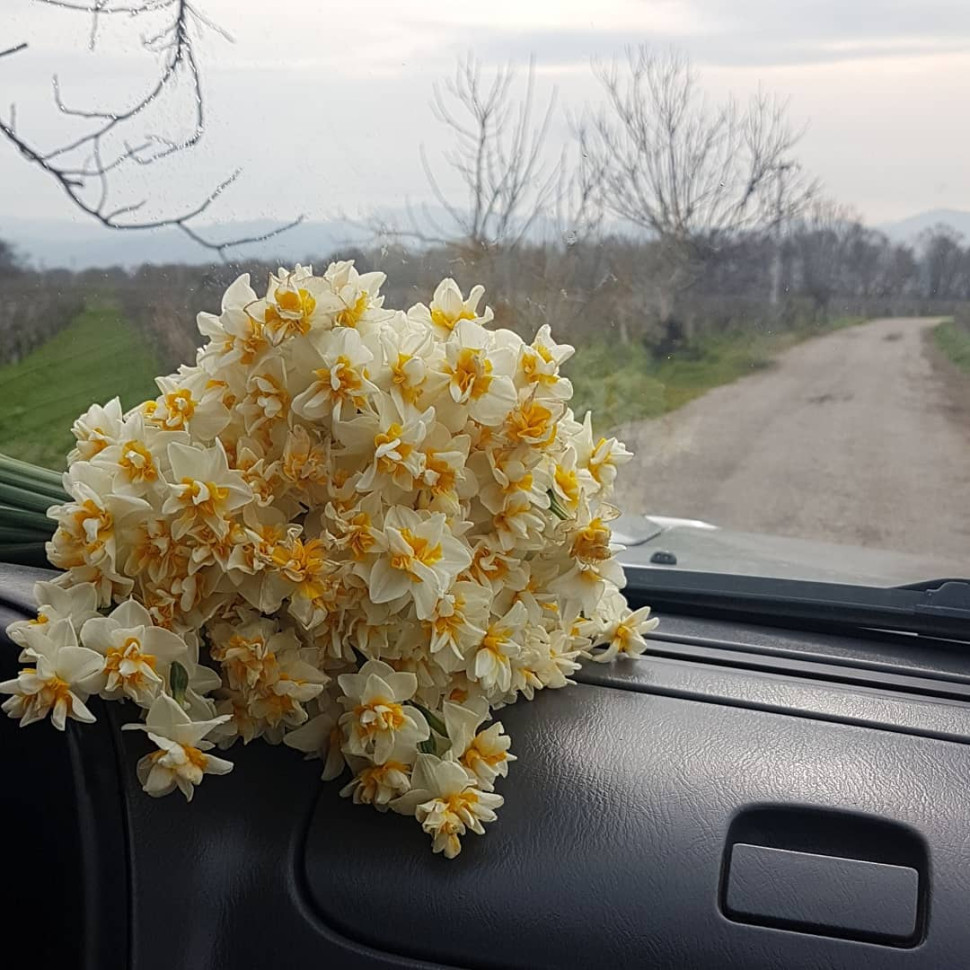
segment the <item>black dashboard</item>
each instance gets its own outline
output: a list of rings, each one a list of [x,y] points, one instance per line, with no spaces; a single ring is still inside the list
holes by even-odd
[[[382,818],[337,796],[338,783],[319,783],[320,764],[258,743],[232,749],[234,773],[200,788],[193,802],[144,797],[132,770],[144,740],[120,729],[119,705],[97,705],[98,723],[59,734],[43,724],[22,730],[6,719],[0,727],[6,778],[2,791],[6,899],[0,908],[9,938],[54,906],[62,918],[41,935],[39,965],[142,970],[319,967],[417,968],[650,967],[669,968],[950,968],[970,965],[970,656],[956,641],[896,634],[812,632],[667,613],[644,658],[584,667],[577,685],[501,711],[519,759],[499,788],[507,802],[485,837],[467,839],[458,861],[432,856],[419,829],[404,818]],[[0,566],[0,626],[29,611],[33,570]],[[7,643],[0,654],[1,677],[12,676],[17,650]]]

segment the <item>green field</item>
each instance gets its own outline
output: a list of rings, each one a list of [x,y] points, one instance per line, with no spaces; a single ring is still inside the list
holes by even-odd
[[[657,360],[641,344],[597,343],[581,347],[563,369],[574,385],[573,409],[579,419],[591,408],[599,431],[605,431],[625,421],[656,417],[680,407],[716,386],[729,383],[762,368],[770,367],[778,354],[803,340],[862,322],[861,318],[837,318],[821,327],[801,328],[775,332],[739,332],[700,339],[675,355]]]
[[[936,326],[933,331],[933,336],[937,347],[952,363],[965,372],[970,373],[970,321],[965,320],[961,321],[947,320]]]
[[[58,470],[64,468],[66,455],[74,443],[70,429],[74,420],[94,402],[103,403],[118,395],[126,408],[158,393],[153,380],[158,371],[153,352],[139,332],[124,321],[116,307],[106,303],[93,303],[67,327],[41,347],[16,364],[0,367],[0,451],[13,457]]]

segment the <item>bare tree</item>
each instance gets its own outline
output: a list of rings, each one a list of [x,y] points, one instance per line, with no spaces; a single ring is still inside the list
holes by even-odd
[[[846,291],[846,270],[847,256],[859,221],[851,209],[826,199],[819,199],[814,201],[796,224],[791,236],[790,244],[794,257],[797,290],[812,299],[815,316],[820,320],[827,318],[831,300],[835,294]]]
[[[535,63],[531,60],[527,70],[525,91],[520,99],[515,93],[516,69],[512,65],[498,69],[490,79],[483,76],[481,65],[472,55],[459,60],[454,77],[435,87],[431,106],[437,120],[448,130],[453,146],[443,155],[446,163],[460,178],[464,198],[451,198],[443,188],[422,144],[421,159],[432,193],[448,217],[444,226],[423,206],[419,213],[412,212],[413,229],[409,234],[429,243],[461,243],[474,253],[497,248],[512,249],[524,239],[555,195],[560,178],[560,167],[548,164],[543,152],[555,107],[556,95],[552,93],[543,111],[535,105]]]
[[[642,45],[627,52],[626,61],[593,66],[606,94],[606,107],[597,114],[589,149],[604,173],[604,205],[616,217],[649,233],[657,241],[656,285],[661,323],[670,323],[678,294],[692,285],[705,252],[740,231],[776,229],[804,206],[816,187],[806,179],[792,154],[802,134],[789,127],[786,104],[759,92],[743,109],[733,100],[712,108],[702,97],[690,60],[676,52],[657,53]]]
[[[110,110],[69,106],[64,99],[57,75],[53,79],[53,94],[58,111],[87,128],[83,133],[53,147],[41,148],[19,134],[15,106],[6,120],[0,119],[0,132],[26,159],[53,179],[82,212],[109,228],[119,230],[176,228],[202,247],[214,251],[224,260],[228,248],[266,240],[302,222],[302,216],[268,233],[249,238],[214,241],[201,233],[194,223],[241,174],[237,168],[196,203],[173,215],[148,218],[139,216],[150,200],[119,201],[114,189],[118,180],[139,168],[149,168],[175,154],[199,144],[205,128],[204,95],[194,43],[204,31],[213,31],[230,41],[231,37],[188,0],[39,0],[47,5],[90,15],[89,48],[95,50],[102,19],[113,16],[129,18],[142,32],[141,46],[159,62],[158,73],[150,85],[126,106]],[[189,103],[191,118],[188,130],[177,134],[155,130],[156,114],[150,110],[167,96]],[[27,44],[21,44],[0,53],[0,57],[23,50]]]
[[[14,246],[1,238],[0,241],[0,279],[21,275],[24,271],[22,259]]]
[[[624,72],[617,63],[594,68],[607,96],[607,110],[598,115],[596,147],[606,169],[607,203],[615,215],[662,237],[686,241],[767,227],[804,206],[808,189],[792,153],[802,135],[787,124],[787,105],[759,92],[743,110],[733,101],[710,109],[698,89],[696,75],[688,59],[675,53],[658,54],[643,46],[629,51]]]
[[[938,223],[922,231],[918,239],[923,265],[923,283],[925,295],[929,298],[945,300],[958,298],[964,288],[962,277],[965,266],[965,254],[961,247],[963,236],[949,225]]]
[[[588,116],[571,121],[572,143],[564,148],[558,166],[559,179],[554,197],[558,235],[567,248],[581,242],[589,241],[600,233],[604,217],[604,185],[608,169],[608,160],[592,148],[591,143],[595,137],[595,126]]]

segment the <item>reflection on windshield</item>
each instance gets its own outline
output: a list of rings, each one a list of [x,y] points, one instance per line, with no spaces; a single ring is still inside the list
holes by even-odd
[[[287,37],[268,35],[256,9],[226,1],[39,4],[18,0],[0,52],[0,82],[14,110],[0,117],[0,174],[6,186],[0,220],[0,452],[62,469],[73,419],[93,401],[120,395],[125,407],[155,394],[153,378],[195,358],[198,310],[218,311],[223,291],[243,271],[263,282],[279,266],[353,258],[359,271],[384,270],[388,305],[428,303],[436,281],[453,276],[464,292],[481,283],[495,323],[530,339],[542,325],[577,349],[567,366],[577,418],[593,410],[596,436],[621,438],[636,455],[616,481],[627,539],[680,550],[679,567],[784,574],[830,567],[875,581],[966,574],[970,555],[970,264],[970,196],[950,122],[959,108],[947,80],[970,67],[953,45],[970,27],[959,12],[892,12],[883,23],[800,23],[801,14],[754,1],[724,20],[703,0],[660,5],[605,0],[594,13],[574,2],[498,3],[474,16],[437,0],[391,6],[368,0],[358,5],[373,27],[333,45],[334,18],[306,0],[280,0],[278,13],[305,38],[296,57]]]

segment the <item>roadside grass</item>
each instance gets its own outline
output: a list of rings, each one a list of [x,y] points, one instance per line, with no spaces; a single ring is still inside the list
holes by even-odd
[[[65,468],[65,459],[74,442],[70,429],[73,421],[93,403],[103,403],[118,395],[126,408],[157,394],[153,379],[158,372],[154,354],[137,329],[126,322],[117,307],[109,302],[92,301],[69,326],[17,363],[0,367],[0,451],[12,457],[57,470]]]
[[[803,327],[777,332],[737,332],[700,339],[682,351],[658,360],[641,344],[623,345],[617,342],[598,341],[580,347],[563,369],[574,385],[573,410],[579,420],[592,408],[598,431],[605,431],[627,421],[657,417],[681,407],[711,389],[773,365],[777,355],[804,340],[863,322],[861,318],[836,318],[822,327]]]
[[[942,354],[958,368],[964,372],[970,374],[970,322],[962,321],[946,320],[937,325],[932,331],[935,344]]]

